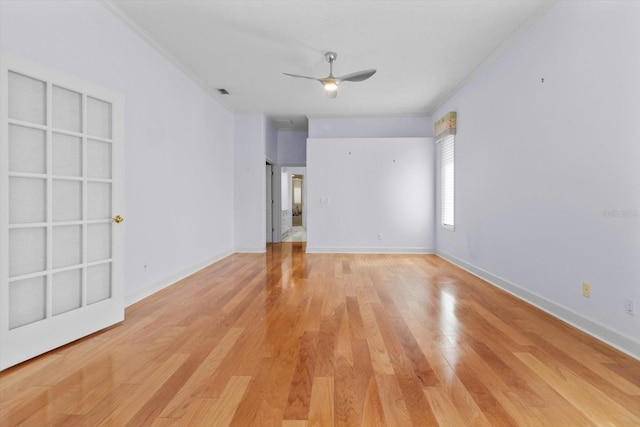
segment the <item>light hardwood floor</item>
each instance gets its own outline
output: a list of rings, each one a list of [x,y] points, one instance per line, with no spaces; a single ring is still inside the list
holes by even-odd
[[[294,226],[287,232],[285,237],[282,240],[282,242],[306,242],[306,229],[301,226]]]
[[[436,256],[304,254],[304,243],[270,245],[267,254],[236,254],[126,309],[126,322],[0,373],[0,426],[169,426],[192,425],[219,426],[441,426],[640,426],[640,363],[468,274]]]

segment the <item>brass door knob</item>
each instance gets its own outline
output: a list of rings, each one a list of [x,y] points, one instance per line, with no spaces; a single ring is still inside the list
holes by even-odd
[[[118,215],[116,215],[113,219],[112,217],[112,221],[116,223],[120,223],[124,221],[124,218],[122,216]]]

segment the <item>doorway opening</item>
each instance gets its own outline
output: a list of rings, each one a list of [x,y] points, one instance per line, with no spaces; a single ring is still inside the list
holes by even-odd
[[[295,174],[297,175],[292,175],[292,227],[303,227],[302,215],[303,209],[302,187],[303,175],[299,175]]]
[[[305,179],[306,167],[283,167],[281,180],[282,208],[282,242],[306,242],[306,184]]]

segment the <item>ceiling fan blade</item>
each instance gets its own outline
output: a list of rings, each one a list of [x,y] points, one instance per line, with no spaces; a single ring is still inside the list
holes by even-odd
[[[325,90],[327,98],[337,98],[337,89],[339,84],[346,81],[357,82],[363,81],[371,77],[376,73],[376,69],[369,69],[353,73],[340,77],[335,77],[333,74],[333,65],[338,55],[334,52],[328,52],[325,54],[325,58],[330,64],[329,76],[322,78],[316,78],[308,76],[286,73],[283,74],[291,77],[315,80],[321,83]]]
[[[298,78],[302,78],[314,80],[322,82],[322,79],[320,79],[312,77],[300,75],[293,74],[287,73],[282,73],[285,75]]]
[[[349,74],[344,76],[339,77],[335,78],[340,82],[346,81],[357,82],[363,81],[369,78],[376,73],[376,69],[368,69],[370,70],[365,70]]]

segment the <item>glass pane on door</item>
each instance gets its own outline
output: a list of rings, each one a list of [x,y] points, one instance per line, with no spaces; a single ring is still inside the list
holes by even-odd
[[[46,221],[46,180],[37,178],[10,177],[9,182],[9,224],[41,223]]]
[[[13,329],[22,326],[44,319],[46,316],[46,276],[37,277],[13,282],[9,284],[9,329]]]
[[[81,264],[82,262],[82,225],[69,225],[67,226],[59,226],[53,228],[52,241],[52,248],[53,268],[59,268]]]
[[[54,316],[63,313],[82,307],[82,269],[75,269],[54,274],[52,286],[52,303],[53,307],[52,311]]]
[[[14,277],[32,273],[40,272],[46,270],[46,228],[42,227],[31,228],[13,229],[9,231],[9,276]]]
[[[62,221],[82,220],[82,182],[78,181],[64,180],[57,179],[53,181],[53,221],[57,222]]]
[[[87,248],[87,261],[90,262],[98,261],[108,259],[112,257],[111,240],[112,227],[111,223],[101,223],[97,224],[92,224],[88,225]]]
[[[8,96],[9,118],[42,125],[46,125],[46,83],[14,72],[8,72],[9,85]]]
[[[110,103],[90,97],[87,97],[87,128],[88,126],[87,133],[92,136],[101,137],[107,139],[111,139],[112,135],[112,107]]]
[[[87,304],[92,304],[107,299],[111,297],[111,288],[112,284],[111,273],[111,263],[106,263],[88,267],[87,272]]]
[[[111,219],[111,183],[95,182],[90,182],[88,185],[88,220]]]
[[[53,86],[52,101],[53,101],[52,114],[53,127],[70,131],[81,132],[82,128],[82,94],[62,88],[57,86]]]
[[[82,138],[58,133],[53,133],[52,150],[53,174],[57,175],[78,177],[82,176]]]
[[[111,143],[97,141],[91,140],[87,140],[87,173],[88,177],[92,178],[111,179],[112,172],[111,159],[112,155],[111,150]]]
[[[32,173],[42,174],[46,173],[46,135],[45,131],[17,125],[9,125],[9,169],[11,172]]]

